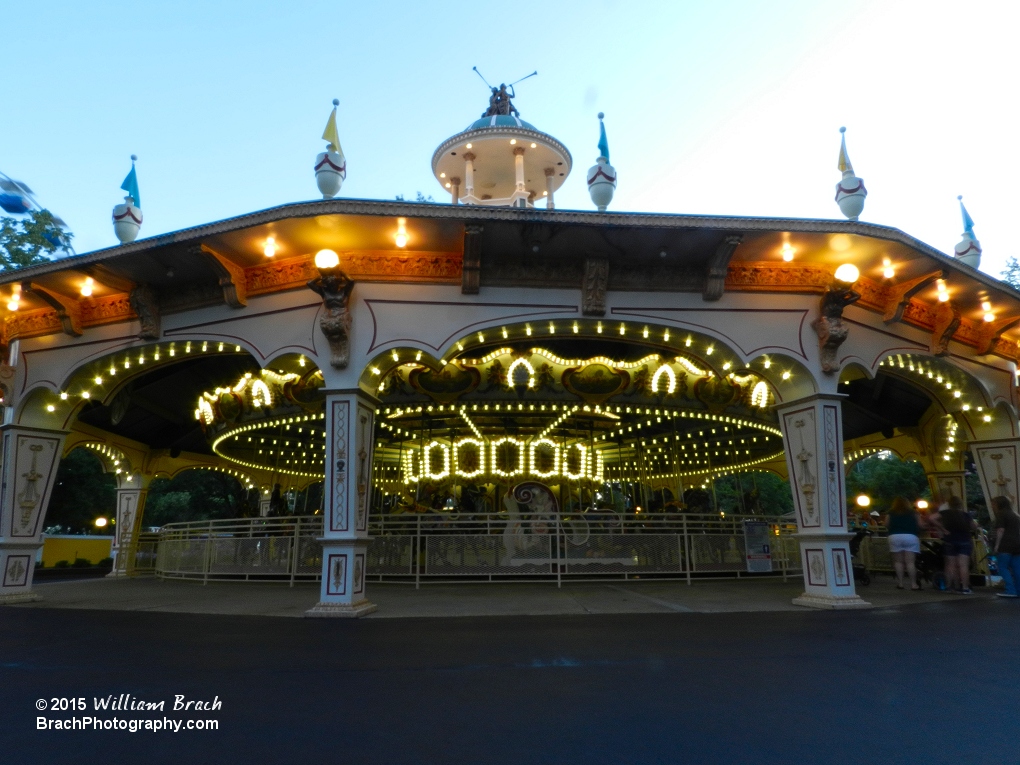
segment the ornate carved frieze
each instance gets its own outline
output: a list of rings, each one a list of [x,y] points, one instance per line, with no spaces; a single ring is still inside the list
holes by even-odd
[[[396,254],[391,251],[367,251],[340,254],[344,270],[356,281],[401,281],[439,283],[451,283],[461,278],[462,258],[456,253],[413,251]],[[246,292],[249,296],[305,287],[317,274],[312,257],[301,257],[269,262],[245,269]]]
[[[114,294],[105,296],[88,298],[81,300],[81,320],[83,327],[86,327],[131,320],[135,315],[128,294]]]
[[[586,259],[582,288],[582,314],[588,316],[604,316],[606,312],[606,296],[609,278],[609,262],[607,258],[601,257],[590,257]]]
[[[725,290],[784,292],[814,292],[826,290],[832,281],[832,273],[827,269],[810,265],[788,264],[777,264],[773,262],[755,262],[749,261],[732,264],[728,267],[725,283]]]

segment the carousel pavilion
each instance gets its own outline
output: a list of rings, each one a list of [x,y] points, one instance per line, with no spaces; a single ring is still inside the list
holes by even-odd
[[[609,212],[617,182],[604,126],[586,182],[596,210],[556,210],[554,194],[571,179],[572,155],[562,143],[520,117],[507,91],[494,89],[485,115],[438,145],[431,166],[450,203],[371,201],[339,197],[347,169],[332,111],[314,167],[321,200],[291,204],[148,239],[135,239],[144,221],[133,169],[113,216],[119,246],[0,274],[3,426],[0,603],[33,599],[33,570],[58,462],[74,448],[92,449],[118,481],[114,574],[249,579],[320,578],[321,592],[309,615],[353,616],[373,610],[368,583],[380,579],[660,576],[686,577],[752,570],[766,557],[771,570],[803,577],[802,605],[833,608],[867,606],[854,590],[845,473],[861,457],[887,450],[923,464],[934,493],[963,495],[964,453],[971,453],[987,498],[1016,495],[1019,477],[1017,383],[1020,293],[977,270],[981,249],[965,210],[963,239],[948,256],[895,229],[858,221],[867,192],[841,147],[835,201],[846,220],[715,217]],[[153,479],[195,469],[226,471],[258,498],[262,517],[168,526],[153,534],[142,527],[147,487]],[[790,480],[795,517],[770,524],[754,556],[738,521],[694,502],[722,476],[768,471]],[[304,506],[285,506],[299,492]]]

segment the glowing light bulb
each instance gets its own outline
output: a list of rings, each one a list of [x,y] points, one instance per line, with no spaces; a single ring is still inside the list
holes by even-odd
[[[267,239],[264,246],[264,255],[270,258],[275,256],[277,249],[277,245],[274,237],[270,235]]]
[[[339,266],[339,257],[335,251],[328,249],[324,249],[317,252],[315,256],[315,264],[318,269],[326,270],[335,268]]]
[[[859,271],[857,267],[849,263],[844,263],[836,269],[834,276],[837,281],[849,285],[855,283],[859,278]]]
[[[89,297],[93,294],[94,282],[93,277],[87,277],[80,290],[80,294],[84,297]]]
[[[895,271],[893,267],[892,268],[891,260],[887,257],[883,259],[883,276],[887,279],[893,279],[895,275]]]
[[[781,249],[781,253],[783,260],[787,262],[791,262],[794,258],[795,250],[787,241]]]

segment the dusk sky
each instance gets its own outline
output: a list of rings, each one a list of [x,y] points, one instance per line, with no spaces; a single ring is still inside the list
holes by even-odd
[[[1014,41],[1015,9],[1006,2],[614,2],[468,3],[230,2],[118,3],[94,2],[4,3],[0,17],[5,74],[0,83],[0,171],[31,185],[42,203],[68,222],[79,253],[117,244],[109,217],[135,152],[144,220],[142,238],[318,196],[312,168],[333,97],[339,98],[338,125],[349,172],[341,197],[383,199],[422,192],[444,203],[450,198],[431,175],[430,158],[437,145],[475,120],[487,105],[488,92],[472,65],[496,85],[540,71],[517,87],[520,116],[565,143],[574,156],[574,170],[557,196],[557,208],[591,210],[584,173],[598,155],[598,111],[603,111],[619,188],[610,210],[842,219],[833,196],[841,125],[846,125],[849,156],[870,192],[862,220],[896,227],[948,253],[963,230],[956,195],[963,194],[985,252],[981,269],[996,276],[1017,248],[1007,230],[1014,211],[1015,105],[1020,77],[1020,50]]]

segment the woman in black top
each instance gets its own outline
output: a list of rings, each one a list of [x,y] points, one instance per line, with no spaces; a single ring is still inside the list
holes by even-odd
[[[1002,577],[1005,588],[1004,592],[997,594],[1001,597],[1018,598],[1017,585],[1020,581],[1020,517],[1014,511],[1008,498],[1000,496],[992,499],[995,522],[995,543],[994,548],[999,572]]]
[[[945,531],[943,538],[947,587],[961,594],[972,594],[969,584],[970,568],[970,559],[973,548],[971,532],[976,528],[976,524],[964,508],[963,501],[958,496],[951,496],[946,504],[944,509],[940,508],[940,522]]]

